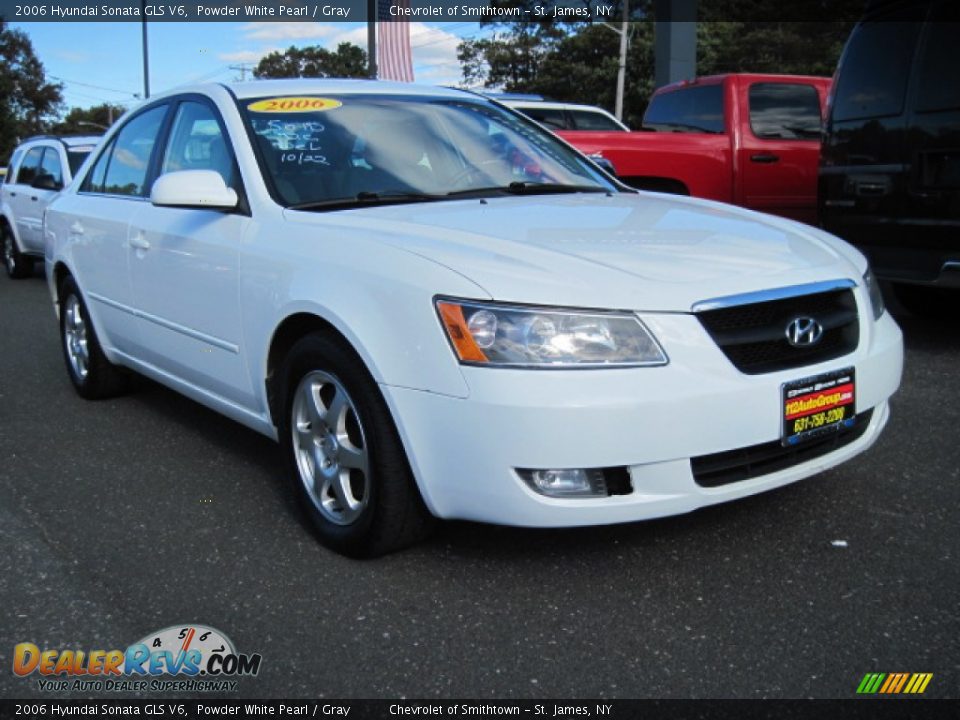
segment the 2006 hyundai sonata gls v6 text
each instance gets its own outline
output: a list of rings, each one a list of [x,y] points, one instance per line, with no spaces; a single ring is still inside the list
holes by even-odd
[[[675,514],[791,483],[852,458],[875,442],[888,418],[888,399],[899,386],[903,342],[861,254],[815,228],[706,201],[638,192],[618,185],[589,161],[531,121],[487,99],[460,91],[375,82],[298,80],[190,87],[151,99],[119,122],[45,216],[46,260],[69,375],[81,396],[94,399],[121,391],[129,369],[150,377],[280,442],[289,474],[324,543],[350,555],[375,555],[421,538],[433,516],[528,526],[571,526],[623,522]]]

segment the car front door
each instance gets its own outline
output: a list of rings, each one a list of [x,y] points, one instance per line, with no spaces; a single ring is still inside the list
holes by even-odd
[[[253,403],[253,393],[240,352],[241,332],[238,290],[239,251],[250,222],[248,214],[211,209],[160,207],[145,203],[137,212],[131,224],[131,276],[139,317],[144,359],[166,373],[232,403],[249,408]],[[178,102],[159,164],[158,175],[183,170],[216,170],[227,184],[242,192],[230,141],[216,108],[204,98],[193,97]]]
[[[130,223],[135,213],[147,203],[147,183],[156,145],[169,108],[166,103],[145,110],[130,119],[104,149],[84,179],[76,194],[67,193],[56,203],[57,211],[70,218],[66,231],[70,235],[71,259],[80,287],[104,340],[117,351],[134,356],[139,354],[139,338],[128,264]]]
[[[36,205],[36,200],[30,200],[37,195],[31,186],[39,173],[40,165],[45,148],[41,145],[36,145],[27,151],[18,169],[14,182],[10,187],[7,196],[7,201],[14,214],[17,235],[23,251],[31,251],[37,244],[37,231],[30,208],[31,204]]]
[[[26,202],[23,202],[23,224],[30,229],[22,238],[24,251],[41,254],[44,250],[44,242],[42,229],[43,213],[53,196],[63,188],[63,171],[59,152],[56,147],[48,146],[43,149],[43,153],[32,186],[24,188]]]
[[[746,108],[746,123],[742,126],[739,164],[741,176],[743,204],[752,209],[792,218],[813,224],[816,220],[817,187],[821,126],[821,102],[817,87],[813,84],[777,82],[756,82],[741,88],[740,108]]]

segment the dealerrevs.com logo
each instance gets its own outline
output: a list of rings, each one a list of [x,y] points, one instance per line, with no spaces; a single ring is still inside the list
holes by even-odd
[[[258,675],[262,655],[238,653],[229,638],[214,628],[197,624],[171,626],[149,635],[124,649],[100,650],[42,649],[31,642],[16,644],[13,656],[13,673],[23,679],[37,674],[38,689],[42,691],[96,691],[119,692],[170,691],[233,691],[237,689],[238,677]]]

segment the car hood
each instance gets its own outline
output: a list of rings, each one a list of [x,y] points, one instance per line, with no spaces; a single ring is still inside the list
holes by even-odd
[[[771,288],[839,278],[859,279],[864,261],[852,247],[807,225],[708,201],[646,193],[525,196],[406,204],[326,213],[286,212],[289,221],[349,226],[353,231],[367,231],[378,240],[443,265],[476,283],[491,299],[525,303],[658,311],[689,312],[693,304],[701,300]]]

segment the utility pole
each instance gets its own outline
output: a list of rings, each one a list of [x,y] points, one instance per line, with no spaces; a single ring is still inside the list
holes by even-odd
[[[620,36],[619,55],[615,109],[615,116],[618,120],[622,121],[625,86],[626,63],[629,40],[629,0],[623,0],[621,28],[618,29],[606,23],[602,25]]]
[[[148,39],[146,15],[146,0],[141,0],[142,32],[143,65],[144,87],[144,98],[150,98],[149,81]]]
[[[622,122],[625,85],[626,64],[629,34],[629,26],[628,22],[629,14],[629,0],[623,0],[623,15],[620,33],[619,61],[615,109],[615,117]]]
[[[241,73],[240,78],[241,83],[246,80],[246,76],[247,68],[252,64],[248,63],[241,63],[238,65],[234,65],[228,66],[228,69],[236,70]]]
[[[367,30],[368,75],[372,79],[376,79],[378,74],[377,63],[376,31],[378,0],[367,0],[367,13],[368,17]]]

